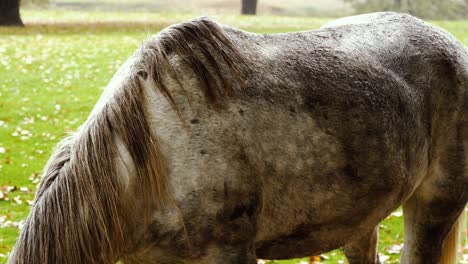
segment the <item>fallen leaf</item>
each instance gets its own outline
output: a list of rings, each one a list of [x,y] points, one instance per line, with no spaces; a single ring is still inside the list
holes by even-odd
[[[383,263],[390,259],[390,257],[386,255],[382,254],[379,254],[379,260]]]
[[[322,260],[320,256],[311,256],[310,259],[309,264],[321,263],[319,262]],[[306,264],[307,264],[307,262],[303,262]],[[302,264],[302,262],[300,263]]]
[[[20,198],[22,197],[19,196],[17,196],[12,199],[18,204],[22,204],[22,202]]]
[[[17,190],[17,187],[15,186],[7,186],[6,185],[5,190],[8,194],[8,192],[13,192]]]
[[[396,211],[391,214],[391,215],[396,217],[400,217],[403,216],[403,212],[401,211]]]
[[[403,246],[403,244],[396,244],[388,247],[386,252],[388,252],[390,254],[400,254],[402,250]]]

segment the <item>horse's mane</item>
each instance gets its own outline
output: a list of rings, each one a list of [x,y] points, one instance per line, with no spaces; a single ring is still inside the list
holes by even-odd
[[[168,88],[164,83],[163,74],[168,74],[178,82],[180,88],[184,89],[178,76],[174,68],[170,63],[170,55],[177,55],[194,73],[209,102],[215,103],[223,99],[232,92],[243,78],[248,68],[242,55],[238,48],[230,41],[223,31],[217,24],[206,18],[202,18],[188,22],[179,24],[168,28],[162,31],[143,45],[141,51],[141,62],[139,65],[138,74],[146,79],[148,75],[155,81],[157,87],[168,99],[175,108],[176,104]]]
[[[143,45],[136,55],[140,60],[133,67],[131,77],[106,101],[101,110],[90,117],[77,133],[64,139],[60,142],[45,168],[43,178],[37,191],[35,200],[10,259],[10,263],[113,263],[121,256],[124,249],[125,238],[123,234],[125,210],[120,197],[125,187],[118,175],[118,170],[115,160],[119,154],[116,142],[117,137],[123,143],[133,161],[143,197],[157,205],[162,205],[172,199],[168,178],[159,151],[158,140],[151,132],[146,107],[144,91],[139,79],[152,78],[156,84],[156,89],[160,90],[175,107],[175,102],[168,88],[163,81],[161,71],[165,70],[178,79],[169,59],[171,54],[178,55],[197,75],[207,97],[214,103],[233,88],[232,78],[241,74],[236,62],[242,62],[240,54],[218,25],[207,19],[199,19],[173,26],[165,30]]]

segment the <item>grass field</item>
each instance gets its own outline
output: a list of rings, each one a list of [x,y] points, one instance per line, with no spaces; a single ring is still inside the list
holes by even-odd
[[[27,216],[40,173],[54,146],[63,136],[74,130],[85,120],[105,86],[121,63],[126,60],[145,38],[170,24],[193,18],[189,15],[145,13],[94,13],[39,11],[25,11],[22,15],[28,27],[23,28],[0,28],[0,263],[4,263],[15,241],[21,221]],[[264,33],[294,31],[316,28],[329,20],[324,18],[249,17],[223,16],[216,20],[250,31]],[[397,263],[403,236],[401,211],[396,211],[381,224],[379,250],[386,263]],[[468,21],[433,21],[455,35],[459,40],[468,46]],[[322,263],[339,263],[344,261],[342,252],[337,250],[323,255]],[[274,262],[275,263],[299,263],[299,260]]]
[[[101,0],[97,1],[93,0],[49,0],[49,2],[54,8],[59,9],[86,11],[92,10],[97,11],[102,10],[106,11],[143,12],[152,12],[167,13],[167,12],[207,14],[207,15],[220,14],[224,15],[233,14],[239,14],[241,7],[241,1],[235,0],[199,0],[195,1],[187,0]],[[271,0],[263,1],[258,1],[257,9],[257,13],[261,15],[311,16],[343,16],[352,12],[352,8],[350,4],[346,3],[342,0],[316,0],[312,1],[296,0],[282,1],[284,0]]]

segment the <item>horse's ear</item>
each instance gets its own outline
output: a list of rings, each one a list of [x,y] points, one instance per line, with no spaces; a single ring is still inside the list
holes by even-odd
[[[137,75],[145,81],[146,81],[148,77],[148,73],[146,71],[142,70],[141,70],[137,72]]]

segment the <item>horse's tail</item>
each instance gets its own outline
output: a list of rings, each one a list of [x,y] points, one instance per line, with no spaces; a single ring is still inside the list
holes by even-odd
[[[458,253],[461,248],[462,234],[464,234],[466,229],[466,211],[465,208],[458,218],[448,235],[445,241],[440,263],[443,264],[456,264],[457,262]]]
[[[461,242],[463,241],[468,242],[468,237],[466,237],[466,208],[463,208],[462,212],[453,226],[446,239],[444,244],[440,264],[456,264],[459,254],[458,254],[461,249]],[[464,90],[464,101],[461,112],[461,122],[465,125],[462,125],[462,135],[466,135],[468,131],[468,75],[468,48],[462,46],[460,59],[462,67],[458,74]],[[468,142],[468,137],[461,141],[463,145],[465,155],[468,155]],[[465,173],[468,173],[468,164],[465,162]],[[465,158],[468,162],[468,156]]]

